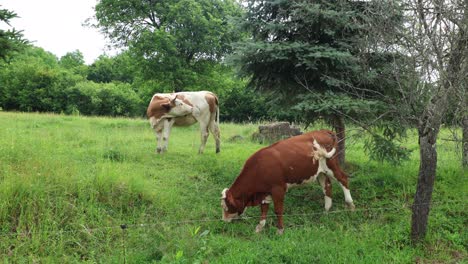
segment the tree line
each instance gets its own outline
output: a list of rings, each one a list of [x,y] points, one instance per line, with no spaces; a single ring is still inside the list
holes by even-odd
[[[140,68],[135,66],[135,59],[127,51],[112,57],[102,55],[89,66],[84,63],[83,55],[79,50],[70,52],[60,58],[38,47],[27,45],[7,61],[0,62],[0,107],[5,111],[48,112],[70,114],[114,116],[143,117],[148,103],[154,93],[159,92],[174,92],[175,89],[168,87],[162,81],[143,78]],[[254,121],[267,115],[259,110],[262,99],[246,88],[246,82],[236,77],[231,68],[217,64],[212,64],[204,76],[193,76],[191,86],[185,90],[210,90],[216,93],[222,98],[221,103],[224,121],[244,121],[246,117]]]
[[[466,1],[444,0],[354,1],[254,0],[246,1],[198,0],[152,1],[99,0],[95,8],[95,19],[87,26],[96,27],[110,39],[112,44],[125,50],[115,57],[100,56],[92,65],[84,65],[80,51],[71,52],[59,59],[37,47],[22,43],[17,31],[1,31],[0,39],[11,52],[1,51],[3,61],[0,66],[0,106],[5,110],[62,112],[69,114],[141,116],[151,95],[156,92],[207,90],[217,93],[220,98],[223,121],[243,121],[267,119],[288,120],[308,124],[324,119],[338,134],[340,145],[340,162],[345,162],[346,126],[360,127],[368,138],[365,148],[372,158],[397,164],[410,156],[403,141],[408,128],[416,128],[419,136],[421,164],[415,203],[428,205],[414,208],[412,238],[417,241],[424,236],[437,162],[436,144],[439,130],[444,125],[463,127],[463,165],[468,165],[468,125],[466,95],[468,55],[468,22]],[[0,13],[0,21],[8,22],[14,15],[5,10]]]
[[[100,1],[96,7],[96,19],[101,24],[92,26],[99,26],[107,34],[112,36],[113,44],[125,48],[123,52],[115,56],[102,55],[89,66],[84,63],[83,55],[79,50],[71,51],[60,58],[26,41],[19,30],[0,30],[0,44],[3,44],[0,62],[0,108],[9,111],[31,111],[89,115],[121,116],[140,117],[144,116],[146,107],[153,94],[157,92],[167,92],[209,90],[217,93],[221,100],[222,120],[238,122],[271,119],[265,98],[247,87],[246,79],[238,78],[232,66],[223,63],[224,57],[231,49],[232,41],[239,40],[241,33],[234,31],[230,18],[241,15],[241,8],[234,1],[219,1],[214,7],[212,1],[182,1],[170,5],[156,4],[150,7],[145,1],[134,7],[127,1]],[[18,15],[3,8],[0,14],[0,23],[8,25],[11,19]],[[121,21],[132,23],[133,27],[122,29],[106,29],[106,23],[113,26]],[[143,9],[137,12],[121,13],[130,8]],[[157,11],[159,17],[156,19],[149,16]],[[143,23],[147,27],[137,27],[137,23]],[[192,5],[192,9],[186,9],[187,5]],[[123,10],[118,13],[115,8]]]

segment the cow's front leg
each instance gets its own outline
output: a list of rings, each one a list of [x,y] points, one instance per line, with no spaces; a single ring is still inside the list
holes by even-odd
[[[167,151],[168,147],[168,142],[172,126],[173,125],[175,120],[173,118],[169,118],[164,120],[163,132],[162,139],[162,147],[161,151],[163,152]]]
[[[284,210],[284,198],[286,190],[285,188],[277,187],[272,190],[272,195],[274,206],[274,211],[277,217],[277,225],[278,231],[277,229],[277,234],[282,235],[284,232],[283,214]]]
[[[325,174],[321,174],[318,176],[318,180],[322,188],[322,189],[324,196],[324,204],[325,211],[327,211],[328,212],[332,205],[332,201],[331,182],[330,178],[324,175]]]
[[[161,144],[162,146],[162,129],[155,129],[156,139],[157,146],[156,149],[156,153],[161,153],[162,149]]]
[[[256,233],[260,233],[263,229],[266,223],[267,214],[269,207],[269,203],[267,202],[262,202],[261,206],[260,204],[261,212],[261,218],[259,223],[256,227]]]

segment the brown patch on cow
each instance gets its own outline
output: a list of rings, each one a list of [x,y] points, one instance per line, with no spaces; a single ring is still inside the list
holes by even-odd
[[[193,104],[187,99],[186,98],[184,95],[180,94],[179,95],[178,93],[177,98],[181,100],[186,104],[191,106],[192,108],[193,106]]]
[[[205,98],[209,106],[209,109],[211,113],[213,113],[215,112],[218,105],[218,99],[216,95],[212,93],[207,93],[205,96]]]
[[[147,109],[147,118],[153,117],[157,119],[158,119],[164,115],[165,113],[169,112],[170,108],[173,104],[168,98],[159,96],[154,96],[151,101]],[[163,106],[168,104],[171,106],[165,107]]]

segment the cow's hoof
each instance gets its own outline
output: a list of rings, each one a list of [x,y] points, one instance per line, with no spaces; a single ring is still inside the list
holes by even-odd
[[[220,153],[220,149],[218,147],[216,150],[216,153]]]
[[[354,212],[355,211],[355,207],[354,203],[351,203],[347,204],[347,206],[349,210]]]
[[[159,154],[163,151],[162,150],[161,148],[157,148],[156,151],[157,154]]]
[[[264,227],[260,224],[259,223],[256,227],[255,232],[258,233],[262,232],[263,228]]]
[[[284,227],[283,229],[278,229],[277,232],[278,235],[283,235],[284,231]]]

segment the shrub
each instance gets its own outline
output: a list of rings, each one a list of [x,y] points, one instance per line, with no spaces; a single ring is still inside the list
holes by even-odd
[[[89,81],[81,82],[72,87],[68,88],[66,92],[68,104],[66,108],[66,114],[72,114],[72,111],[78,110],[80,114],[89,115],[124,116],[140,116],[144,111],[143,105],[140,99],[129,84],[121,83],[96,83]]]

